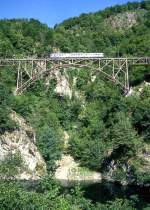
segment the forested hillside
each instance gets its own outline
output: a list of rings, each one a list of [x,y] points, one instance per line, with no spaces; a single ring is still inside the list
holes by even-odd
[[[117,6],[100,11],[96,13],[83,14],[79,17],[69,19],[58,25],[55,25],[54,29],[49,29],[46,25],[42,24],[37,20],[32,19],[28,20],[24,19],[16,20],[0,20],[0,40],[1,38],[0,50],[1,56],[11,57],[13,56],[25,56],[32,55],[41,57],[50,52],[53,48],[57,48],[63,52],[104,52],[106,56],[119,56],[132,55],[137,56],[149,55],[149,40],[150,20],[150,16],[149,12],[150,8],[149,1],[144,1],[140,3],[129,3],[121,6]]]
[[[149,55],[149,32],[150,28],[149,17],[149,3],[150,2],[146,1],[142,3],[129,3],[125,5],[109,8],[101,12],[94,13],[88,14],[83,14],[78,18],[73,18],[65,21],[61,24],[55,27],[56,35],[56,43],[62,51],[85,51],[92,52],[90,51],[99,52],[104,52],[106,56],[116,56],[135,55],[141,56],[146,54]]]
[[[58,184],[53,177],[56,169],[56,160],[60,160],[63,153],[71,155],[83,167],[100,172],[108,179],[115,182],[132,186],[145,187],[149,195],[150,185],[150,94],[150,86],[142,84],[149,74],[150,70],[149,66],[141,66],[129,68],[130,84],[135,87],[134,94],[128,97],[124,97],[120,88],[99,76],[92,80],[90,72],[84,69],[67,72],[66,80],[67,80],[72,93],[71,98],[66,95],[59,95],[56,91],[56,87],[57,83],[56,78],[50,80],[48,77],[36,82],[23,94],[19,96],[14,96],[14,91],[16,84],[16,71],[9,66],[6,68],[0,66],[0,135],[4,135],[8,132],[10,133],[15,130],[19,130],[18,126],[10,117],[10,113],[14,111],[23,117],[32,127],[36,134],[36,146],[42,155],[47,167],[47,176],[42,178],[33,186],[23,185],[22,182],[16,181],[14,178],[23,166],[23,158],[18,154],[11,154],[5,159],[0,161],[0,208],[3,210],[24,209],[28,210],[33,209],[45,210],[49,209],[62,210],[106,210],[104,209],[117,210],[150,209],[150,205],[149,200],[144,198],[139,194],[135,192],[128,194],[105,196],[95,204],[78,186],[72,189],[65,189]],[[28,20],[24,19],[0,20],[0,57],[6,58],[39,57],[44,57],[48,56],[50,52],[56,51],[69,52],[104,52],[106,56],[118,57],[135,56],[150,56],[150,1],[143,1],[140,3],[129,3],[124,5],[112,7],[95,13],[83,14],[79,17],[69,19],[51,29],[47,26],[34,19]],[[68,148],[64,148],[63,134],[65,130],[70,136]],[[0,136],[1,144],[6,144]],[[138,90],[140,86],[140,93]]]

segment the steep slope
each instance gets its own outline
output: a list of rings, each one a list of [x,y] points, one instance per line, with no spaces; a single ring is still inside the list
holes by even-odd
[[[53,30],[49,29],[48,26],[41,23],[37,20],[31,19],[30,20],[24,19],[16,19],[8,20],[4,19],[6,20],[0,20],[0,57],[14,57],[35,56],[39,56],[41,57],[46,55],[51,51],[51,47],[53,42]]]
[[[7,132],[0,136],[0,160],[4,162],[5,165],[5,159],[8,155],[12,154],[14,155],[18,153],[19,154],[22,161],[21,165],[19,166],[19,170],[15,177],[19,179],[26,180],[36,180],[45,175],[46,175],[46,165],[41,155],[38,151],[36,146],[35,145],[36,141],[35,137],[35,133],[32,128],[28,125],[27,124],[23,118],[19,116],[14,112],[12,112],[10,116],[12,120],[16,122],[18,126],[18,129],[13,131],[14,132]],[[8,178],[6,173],[3,178]],[[11,174],[8,175],[11,177]]]
[[[55,36],[57,46],[59,47],[61,51],[73,51],[104,52],[106,56],[119,56],[132,55],[137,56],[149,55],[150,50],[149,47],[150,46],[149,41],[150,30],[149,27],[149,15],[150,5],[149,1],[145,1],[140,3],[130,3],[120,6],[112,7],[100,12],[87,14],[83,14],[79,17],[72,18],[65,21],[59,25],[55,27],[56,34],[56,38]]]
[[[8,141],[7,150],[15,152],[19,149],[27,164],[29,169],[33,168],[31,176],[26,175],[30,178],[38,178],[42,175],[36,171],[37,167],[40,171],[42,162],[42,173],[47,168],[48,174],[54,174],[57,166],[56,161],[61,164],[59,168],[63,170],[63,158],[60,162],[61,157],[68,157],[67,166],[80,167],[88,168],[95,171],[101,181],[101,174],[105,175],[111,180],[115,180],[122,183],[146,186],[150,185],[149,171],[150,125],[150,86],[144,87],[141,93],[133,95],[129,97],[124,97],[119,87],[115,86],[110,82],[101,78],[99,74],[95,79],[91,78],[90,69],[87,72],[84,68],[79,71],[63,71],[56,75],[56,78],[47,77],[36,82],[22,95],[14,97],[13,93],[16,83],[16,70],[11,67],[4,68],[0,66],[0,134],[2,138],[0,146],[3,140]],[[150,1],[146,1],[139,3],[131,3],[106,9],[97,13],[83,14],[79,17],[69,19],[51,29],[35,20],[0,20],[0,57],[23,57],[29,56],[38,57],[47,56],[49,52],[55,50],[67,52],[81,51],[84,52],[104,52],[106,56],[150,56]],[[65,203],[64,194],[53,181],[48,179],[36,189],[39,194],[34,194],[37,200],[43,199],[46,191],[48,201],[59,194],[63,200],[60,200],[60,207],[53,209],[63,209],[62,203]],[[23,133],[19,130],[17,125],[10,117],[12,110],[24,119],[27,124],[31,125],[36,135],[36,141],[34,146],[29,137],[32,132],[24,128],[24,122],[22,129]],[[130,68],[130,82],[135,85],[144,80],[145,74],[149,75],[149,67],[138,67]],[[133,209],[142,201],[133,195],[131,205],[125,200],[120,199],[114,202],[112,209],[117,209],[118,205],[127,209]],[[77,201],[75,198],[75,209],[91,209],[86,206],[87,201],[84,200],[82,195],[77,190]],[[69,146],[64,149],[64,130],[70,135]],[[6,186],[4,186],[4,202],[5,200],[5,194],[10,196]],[[69,196],[71,204],[65,209],[70,210],[73,198]],[[101,204],[97,204],[93,209],[101,209]],[[19,164],[15,158],[12,165]],[[0,170],[4,169],[0,161]],[[6,148],[0,147],[4,153]],[[106,208],[109,209],[110,204],[106,204]],[[11,163],[8,158],[5,163]],[[80,179],[78,170],[76,176]],[[48,209],[49,201],[45,208]],[[3,187],[0,193],[3,194]],[[55,202],[57,206],[57,200]]]
[[[106,56],[119,56],[132,55],[137,56],[149,55],[149,45],[150,23],[149,19],[150,3],[149,1],[143,1],[140,3],[129,3],[124,5],[107,8],[105,10],[94,13],[83,14],[79,17],[71,18],[54,27],[54,29],[49,29],[46,25],[42,24],[37,20],[31,19],[30,20],[24,19],[0,20],[0,56],[7,57],[18,56],[16,57],[31,56],[40,56],[38,57],[47,56],[52,50],[60,50],[64,52],[74,52],[78,51],[85,52],[104,52]]]

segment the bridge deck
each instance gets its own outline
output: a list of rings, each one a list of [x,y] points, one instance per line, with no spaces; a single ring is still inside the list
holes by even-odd
[[[128,57],[114,58],[108,57],[98,58],[94,57],[88,58],[80,58],[82,57],[77,58],[73,58],[69,57],[71,58],[20,58],[22,59],[14,58],[0,58],[0,66],[10,64],[14,64],[20,62],[33,62],[31,61],[40,62],[49,62],[66,61],[71,61],[73,62],[77,60],[78,61],[104,61],[104,62],[108,61],[108,62],[113,60],[114,61],[122,61],[127,60],[128,64],[131,65],[136,65],[140,64],[141,65],[149,65],[150,63],[150,57]]]
[[[48,60],[46,61],[53,60],[51,61],[55,60],[53,61],[58,60],[73,60],[71,59],[76,60],[76,59],[85,60],[94,60],[92,59],[97,60],[97,59],[100,60],[98,59],[103,60],[122,60],[126,59],[130,61],[134,61],[132,60],[136,61],[138,60],[149,61],[150,63],[150,57],[101,57],[103,58],[97,57],[90,57],[88,58],[84,57],[86,58],[77,57],[79,58],[75,57],[77,58],[73,57],[61,58],[32,58],[28,57],[30,58],[0,58],[0,61],[33,61],[31,60],[39,61]]]

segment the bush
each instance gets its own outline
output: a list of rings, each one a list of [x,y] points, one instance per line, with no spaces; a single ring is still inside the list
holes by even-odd
[[[5,180],[15,179],[16,175],[17,175],[21,172],[24,167],[24,165],[23,161],[19,152],[18,152],[14,154],[11,153],[7,154],[7,155],[4,160],[0,161],[0,179],[7,179]]]

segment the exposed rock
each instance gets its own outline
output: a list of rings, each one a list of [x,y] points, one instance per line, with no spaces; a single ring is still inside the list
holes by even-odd
[[[57,168],[55,174],[55,178],[59,181],[60,181],[63,186],[71,186],[75,184],[76,183],[86,183],[84,184],[93,183],[97,183],[102,181],[102,174],[94,171],[90,171],[90,170],[84,167],[84,168],[79,165],[79,163],[75,162],[75,161],[72,156],[63,154],[61,160],[56,161]],[[69,145],[69,138],[70,138],[69,134],[65,131],[64,132],[64,151]]]
[[[19,127],[20,129],[26,131],[27,135],[29,136],[31,141],[35,142],[35,133],[32,127],[28,125],[25,119],[17,114],[16,112],[12,111],[10,115],[11,119],[16,122],[16,123]]]
[[[60,181],[62,185],[67,186],[73,185],[75,183],[97,183],[102,181],[102,177],[101,173],[91,171],[85,168],[79,166],[79,164],[75,162],[73,158],[69,155],[63,155],[61,160],[56,162],[58,167],[55,174],[55,178]]]
[[[132,87],[130,87],[130,89],[128,93],[127,92],[126,97],[131,96],[132,95],[134,91]]]
[[[68,96],[71,100],[72,96],[72,91],[70,87],[70,85],[67,79],[64,75],[59,75],[59,77],[57,77],[57,82],[55,90],[56,93],[61,96]]]
[[[71,100],[72,96],[72,90],[69,83],[69,79],[67,74],[63,75],[60,70],[61,69],[56,69],[58,68],[54,69],[50,72],[50,73],[46,79],[46,83],[45,84],[49,87],[51,80],[52,79],[56,79],[56,86],[54,90],[58,95],[63,96],[68,96]]]
[[[134,87],[130,87],[130,90],[126,96],[126,97],[136,95],[141,95],[143,91],[146,86],[150,86],[150,83],[145,81],[144,82],[139,85],[140,86]]]
[[[42,157],[34,143],[35,141],[35,134],[32,128],[26,123],[24,119],[14,112],[12,112],[11,117],[18,125],[19,126],[18,130],[16,130],[12,132],[5,132],[4,135],[0,135],[0,159],[3,160],[10,152],[14,154],[17,152],[19,152],[23,160],[24,166],[24,172],[16,176],[18,177],[16,178],[28,180],[31,179],[35,180],[40,178],[41,176],[46,174],[46,165]]]
[[[65,131],[64,132],[64,149],[67,149],[68,147],[69,138],[70,138],[69,134]]]
[[[145,10],[140,10],[137,12],[130,12],[118,13],[117,15],[113,15],[107,19],[106,24],[111,24],[111,26],[115,29],[128,29],[135,25],[137,25],[138,21],[138,18],[142,18],[145,13]]]
[[[93,83],[96,79],[96,76],[94,75],[95,76],[91,76],[91,80]]]

